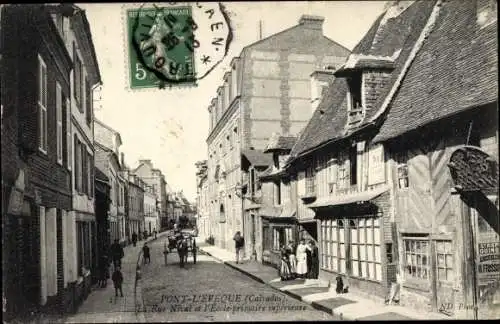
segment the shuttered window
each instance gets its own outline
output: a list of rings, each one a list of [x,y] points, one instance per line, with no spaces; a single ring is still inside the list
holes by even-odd
[[[62,90],[60,84],[56,81],[56,117],[57,125],[56,131],[57,153],[57,162],[62,165],[63,161],[63,120],[62,94]]]
[[[47,72],[47,68],[45,63],[41,56],[38,56],[38,110],[39,148],[41,152],[47,153],[48,144],[47,125],[47,117],[48,95]]]

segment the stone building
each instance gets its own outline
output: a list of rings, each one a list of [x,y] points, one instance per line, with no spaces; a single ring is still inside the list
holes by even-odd
[[[126,212],[128,224],[128,230],[127,235],[131,241],[133,233],[139,234],[140,231],[144,229],[145,225],[145,212],[144,207],[145,193],[144,188],[145,184],[140,178],[135,175],[128,175],[127,179],[128,179],[126,208]]]
[[[209,201],[210,199],[210,214],[214,215],[212,227],[217,246],[233,250],[234,246],[232,239],[234,233],[239,230],[250,236],[243,224],[251,220],[243,220],[243,202],[235,193],[244,181],[240,166],[242,152],[251,148],[262,151],[273,131],[286,135],[299,133],[311,116],[310,92],[309,77],[312,71],[320,67],[341,64],[349,53],[347,49],[324,36],[322,31],[323,17],[302,16],[297,25],[258,41],[245,47],[240,54],[231,61],[231,70],[224,75],[223,83],[217,90],[217,96],[210,102],[209,109],[210,126],[207,141]]]
[[[159,228],[157,228],[157,231],[162,231],[168,227],[167,200],[167,196],[166,189],[167,184],[165,178],[165,177],[159,169],[154,168],[151,160],[146,159],[144,160],[140,160],[138,167],[131,172],[139,177],[146,183],[152,187],[155,194],[158,203],[159,221]]]
[[[197,216],[197,226],[199,233],[198,235],[203,239],[210,237],[212,235],[210,217],[209,210],[208,191],[207,170],[207,160],[203,160],[196,163],[197,171],[196,175],[197,181],[197,194],[196,198]]]
[[[126,244],[125,225],[125,191],[124,187],[125,179],[121,176],[122,168],[119,157],[119,148],[122,143],[120,134],[114,129],[100,121],[94,118],[95,153],[95,165],[108,177],[111,186],[110,227],[110,237],[112,242],[117,239],[122,244]]]
[[[90,291],[90,281],[89,270],[93,268],[91,230],[91,225],[83,232],[76,222],[82,217],[93,223],[93,143],[83,139],[90,132],[85,115],[92,115],[92,106],[82,102],[76,103],[75,93],[81,94],[79,98],[91,98],[92,87],[101,81],[89,28],[85,13],[74,5],[6,5],[1,7],[2,76],[1,85],[2,129],[2,211],[4,246],[4,289],[6,317],[21,316],[26,312],[40,310],[60,312],[72,310]],[[75,50],[88,69],[75,72]],[[85,145],[75,156],[74,138],[80,138]],[[87,75],[87,86],[84,86],[84,71]],[[81,238],[86,233],[86,242]],[[84,129],[73,129],[82,125]]]
[[[325,93],[314,114],[293,148],[287,167],[288,172],[297,174],[298,218],[310,222],[303,230],[319,241],[321,276],[333,282],[339,274],[348,283],[350,291],[363,292],[382,303],[387,296],[392,284],[400,284],[399,303],[425,311],[439,311],[457,318],[493,318],[498,315],[498,286],[500,279],[498,268],[498,138],[497,107],[498,93],[496,45],[496,3],[492,1],[465,2],[457,1],[393,2],[376,21],[345,62],[334,74],[336,78]],[[460,47],[460,56],[455,50]]]

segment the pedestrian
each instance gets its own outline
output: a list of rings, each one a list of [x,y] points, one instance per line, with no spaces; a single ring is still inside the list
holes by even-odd
[[[289,255],[286,247],[282,246],[280,250],[280,254],[281,258],[280,263],[279,274],[281,281],[286,281],[292,279],[292,275],[290,270],[290,266],[288,256]]]
[[[301,239],[296,251],[297,265],[297,274],[299,278],[305,278],[305,277],[307,273],[307,255],[306,250],[307,252],[307,247],[304,239]]]
[[[157,237],[157,232],[155,228],[154,229],[153,231],[154,235],[154,238],[156,241]]]
[[[143,235],[144,233],[144,238],[145,240],[148,236],[148,233],[145,229]]]
[[[138,236],[136,232],[134,231],[132,235],[132,240],[134,248],[135,247],[137,242]]]
[[[310,263],[310,268],[308,268],[309,278],[312,279],[318,279],[319,275],[319,253],[318,248],[313,240],[309,240],[309,248],[311,260]]]
[[[115,290],[115,296],[118,297],[118,293],[119,291],[122,298],[123,296],[122,285],[123,281],[123,277],[120,266],[117,266],[114,271],[112,276],[112,280],[114,284]]]
[[[123,247],[119,244],[119,240],[117,239],[115,239],[113,244],[111,245],[110,250],[113,263],[114,267],[120,266],[121,268],[121,259],[123,258],[124,254]]]
[[[233,239],[235,241],[236,259],[236,263],[239,263],[240,253],[240,252],[244,245],[244,240],[242,236],[240,231],[237,231],[234,236]]]
[[[147,245],[147,243],[144,243],[143,250],[143,254],[144,264],[148,263],[149,265],[150,261],[150,249]]]
[[[100,260],[99,267],[99,276],[98,287],[105,288],[107,285],[107,280],[109,276],[109,267],[108,269],[109,262],[108,258],[106,255],[102,255]]]
[[[297,261],[295,254],[296,249],[295,245],[293,241],[290,241],[287,247],[288,257],[288,259],[290,266],[291,277],[294,279],[297,275],[296,273]]]
[[[306,259],[307,269],[306,278],[310,279],[311,277],[312,258],[311,251],[311,250],[309,245],[307,242],[306,247]]]

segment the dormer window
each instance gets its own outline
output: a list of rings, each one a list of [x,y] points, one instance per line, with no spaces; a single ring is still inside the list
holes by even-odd
[[[363,115],[362,90],[362,73],[355,73],[350,76],[347,80],[348,85],[349,89],[348,94],[348,101],[347,105],[348,113],[348,124],[351,125],[360,122]]]

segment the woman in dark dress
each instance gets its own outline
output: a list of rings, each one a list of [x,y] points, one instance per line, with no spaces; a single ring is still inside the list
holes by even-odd
[[[318,279],[319,273],[319,254],[318,247],[316,246],[314,241],[310,240],[309,243],[311,259],[311,266],[307,269],[310,269],[309,274],[309,278],[312,279]]]
[[[290,270],[290,266],[288,260],[288,253],[287,249],[283,246],[280,251],[281,258],[280,265],[279,274],[282,282],[283,281],[284,281],[292,279]]]
[[[307,269],[307,273],[305,277],[306,278],[311,278],[311,274],[312,258],[310,246],[310,242],[307,246],[306,252],[307,258],[306,256]]]

